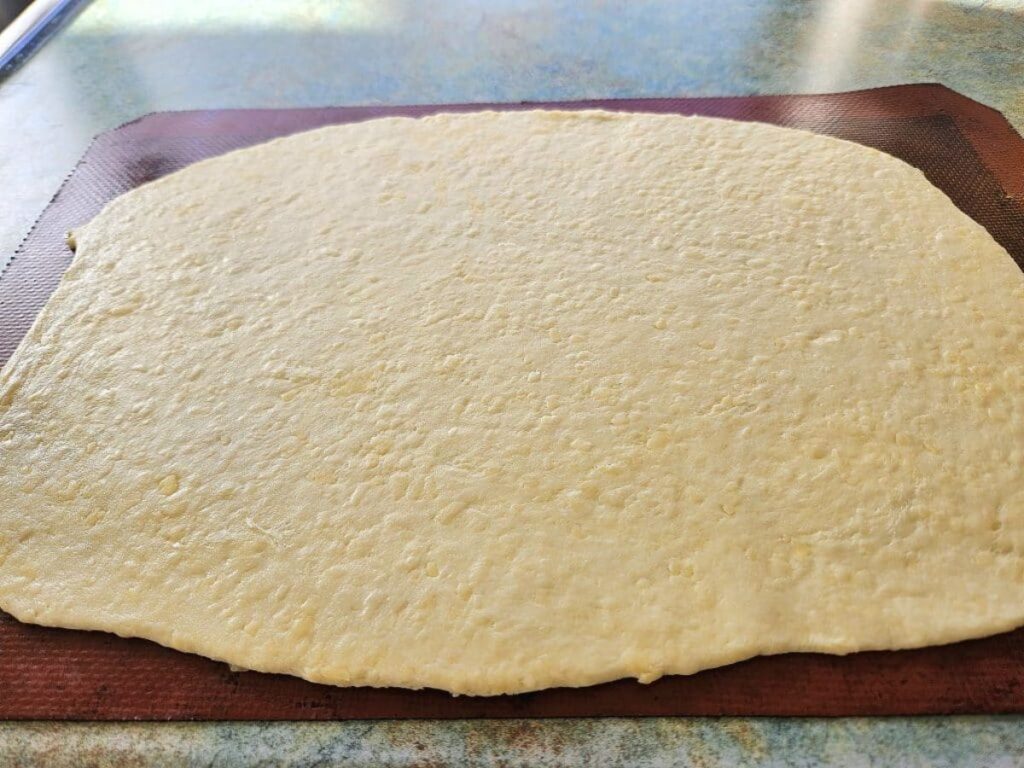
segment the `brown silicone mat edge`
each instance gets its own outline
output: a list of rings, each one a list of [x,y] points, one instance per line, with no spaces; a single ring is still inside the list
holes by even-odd
[[[583,689],[557,689],[516,696],[459,699],[437,691],[331,688],[284,676],[231,672],[223,664],[163,648],[150,642],[104,634],[23,625],[0,613],[0,719],[62,719],[93,720],[422,718],[701,715],[869,715],[1024,712],[1024,630],[945,646],[897,652],[866,652],[843,657],[801,653],[759,658],[687,677],[667,677],[647,687],[626,680]],[[1024,143],[999,113],[937,84],[921,84],[839,94],[698,99],[597,100],[551,104],[492,104],[153,113],[99,136],[55,196],[0,278],[0,362],[10,354],[70,260],[62,232],[91,218],[109,197],[203,157],[314,126],[391,115],[418,116],[440,111],[586,107],[719,116],[802,127],[876,146],[923,168],[930,179],[993,234],[1021,264],[1024,254]]]

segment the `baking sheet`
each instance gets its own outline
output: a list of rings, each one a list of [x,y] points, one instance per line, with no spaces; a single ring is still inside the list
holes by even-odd
[[[647,686],[628,680],[582,689],[558,689],[523,695],[487,698],[453,697],[438,691],[331,688],[284,676],[230,672],[225,665],[163,648],[153,643],[104,634],[23,625],[0,612],[0,719],[275,719],[517,717],[691,715],[856,715],[1024,712],[1024,630],[952,645],[899,652],[869,652],[840,657],[800,653],[760,658],[686,677],[672,676]],[[198,160],[299,130],[390,115],[420,116],[441,111],[469,111],[481,109],[593,108],[718,116],[798,127],[870,145],[913,164],[995,237],[1024,269],[1024,142],[998,113],[937,84],[922,84],[839,94],[705,99],[601,100],[565,103],[367,107],[282,110],[221,110],[152,114],[99,136],[49,205],[0,278],[0,364],[8,358],[70,263],[64,232],[89,220],[112,197]]]

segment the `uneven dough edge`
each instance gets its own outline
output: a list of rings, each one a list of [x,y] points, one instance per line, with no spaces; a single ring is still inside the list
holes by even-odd
[[[1024,610],[998,624],[984,624],[966,630],[961,627],[940,630],[916,643],[903,645],[880,644],[868,646],[854,642],[839,648],[834,642],[810,643],[782,648],[752,644],[665,663],[660,669],[640,672],[626,664],[582,674],[572,671],[537,684],[524,683],[521,677],[511,675],[468,685],[465,678],[454,678],[448,673],[426,674],[420,668],[409,674],[397,675],[354,668],[341,672],[337,669],[325,670],[276,664],[266,659],[248,660],[240,666],[237,659],[223,658],[216,646],[174,637],[160,628],[140,626],[128,633],[114,624],[106,624],[91,618],[41,612],[30,606],[20,606],[17,600],[0,599],[0,608],[24,623],[64,629],[107,632],[125,638],[145,639],[171,649],[200,656],[235,667],[232,671],[290,675],[315,683],[344,687],[402,688],[412,690],[436,689],[458,696],[485,697],[523,694],[554,688],[584,688],[625,679],[635,679],[642,684],[651,684],[664,676],[679,675],[686,676],[759,657],[801,653],[817,653],[836,656],[873,651],[898,651],[937,646],[988,637],[1024,626]]]

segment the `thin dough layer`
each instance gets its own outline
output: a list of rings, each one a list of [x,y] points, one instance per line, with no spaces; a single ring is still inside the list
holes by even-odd
[[[78,233],[75,263],[0,378],[0,607],[24,621],[138,636],[249,668],[342,685],[434,687],[458,693],[491,694],[692,672],[763,653],[907,648],[988,634],[1024,625],[1024,277],[1005,251],[912,167],[863,146],[767,125],[641,114],[518,112],[382,120],[309,132],[203,162],[118,198]]]

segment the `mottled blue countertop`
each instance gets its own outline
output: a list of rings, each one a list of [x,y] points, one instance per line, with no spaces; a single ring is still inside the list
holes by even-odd
[[[203,3],[95,0],[25,63],[0,81],[0,264],[6,260],[95,134],[150,111],[200,108],[269,107],[835,91],[909,82],[938,81],[1002,111],[1019,130],[1024,128],[1024,1],[942,0],[666,0],[646,2],[619,0],[224,0]],[[0,765],[323,765],[539,764],[544,765],[975,765],[1024,766],[1024,718],[843,719],[839,720],[695,719],[329,723],[321,724],[0,724]]]

